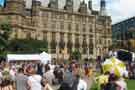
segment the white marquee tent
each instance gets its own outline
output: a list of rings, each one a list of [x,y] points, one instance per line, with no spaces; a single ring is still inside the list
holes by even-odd
[[[51,55],[45,52],[40,53],[42,54],[8,54],[7,57],[8,62],[13,61],[40,61],[44,64],[48,64],[46,63],[51,62]]]
[[[42,52],[40,55],[40,59],[43,64],[47,64],[48,62],[51,63],[51,55],[45,52]]]

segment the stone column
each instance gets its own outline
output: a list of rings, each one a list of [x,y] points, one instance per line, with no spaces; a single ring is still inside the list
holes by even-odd
[[[72,49],[75,49],[75,36],[76,35],[72,34],[72,42],[73,44]]]
[[[81,54],[82,52],[82,48],[83,38],[81,34],[79,37],[80,49]]]
[[[50,47],[51,43],[51,33],[49,31],[47,34],[48,47],[48,52],[51,53],[51,45]]]
[[[60,50],[60,45],[59,47],[60,39],[60,34],[58,33],[56,33],[56,44],[57,42],[56,48],[56,52],[57,60],[59,60],[59,58],[60,52],[59,54]]]

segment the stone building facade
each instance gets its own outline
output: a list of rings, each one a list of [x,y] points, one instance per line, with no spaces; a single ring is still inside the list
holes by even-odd
[[[62,57],[66,59],[70,57],[70,52],[74,49],[78,49],[81,53],[82,54],[82,58],[88,58],[86,57],[95,58],[96,56],[103,55],[108,49],[108,48],[112,43],[111,19],[111,17],[106,15],[102,15],[100,14],[102,9],[100,11],[96,11],[92,9],[92,1],[90,0],[88,6],[87,5],[84,1],[80,2],[80,5],[77,11],[74,11],[73,4],[73,0],[66,0],[64,7],[61,9],[58,8],[60,0],[50,0],[47,6],[47,7],[42,6],[40,1],[32,0],[32,5],[30,9],[27,9],[25,5],[25,1],[23,0],[7,0],[6,6],[4,8],[0,8],[0,20],[7,20],[11,23],[13,27],[13,31],[11,35],[11,39],[17,38],[22,39],[29,38],[41,40],[46,40],[48,43],[48,49],[49,53],[51,53],[53,57],[58,59]]]

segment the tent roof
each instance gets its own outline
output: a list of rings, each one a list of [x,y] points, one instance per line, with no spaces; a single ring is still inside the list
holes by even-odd
[[[7,56],[7,60],[10,61],[23,61],[21,60],[26,61],[24,60],[29,61],[27,60],[33,61],[40,60],[40,55],[38,54],[8,54]]]

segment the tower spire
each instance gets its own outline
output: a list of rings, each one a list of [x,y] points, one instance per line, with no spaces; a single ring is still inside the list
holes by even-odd
[[[68,11],[73,11],[73,0],[66,0],[66,4],[64,8]]]
[[[89,10],[92,10],[92,0],[89,0],[88,2],[88,6]]]
[[[83,0],[80,4],[79,10],[77,10],[81,13],[87,13],[87,3],[86,5],[85,0]]]
[[[106,14],[106,1],[105,0],[101,0],[100,3],[100,14],[101,16],[105,16]]]

